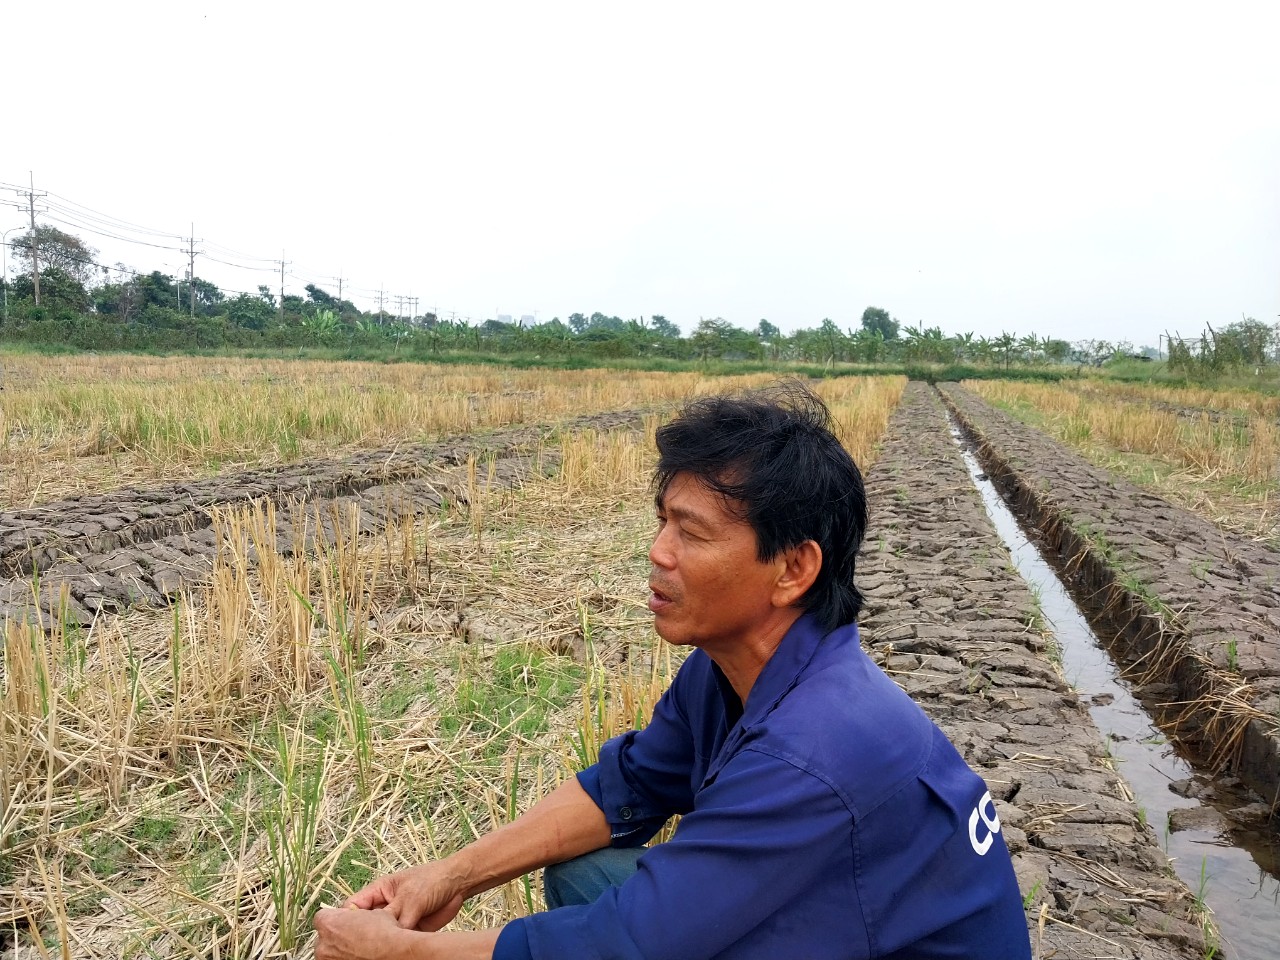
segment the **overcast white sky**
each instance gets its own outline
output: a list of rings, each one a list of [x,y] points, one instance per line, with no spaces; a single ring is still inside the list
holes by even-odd
[[[855,327],[865,305],[883,306],[904,323],[986,335],[1009,332],[1154,343],[1166,329],[1187,335],[1249,315],[1274,324],[1280,308],[1280,3],[660,3],[143,3],[7,3],[0,25],[6,113],[0,136],[0,183],[36,186],[65,209],[67,202],[175,236],[203,238],[197,249],[226,260],[228,251],[289,261],[288,293],[314,281],[374,308],[379,288],[458,315],[664,314],[688,333],[701,317],[719,316],[748,328],[764,317],[788,331],[830,319]],[[186,257],[61,226],[100,248],[103,260],[180,274]],[[279,268],[233,269],[199,257],[196,273],[229,289],[279,288]],[[19,210],[0,205],[0,231],[23,223]],[[116,231],[120,235],[179,247],[177,240]]]

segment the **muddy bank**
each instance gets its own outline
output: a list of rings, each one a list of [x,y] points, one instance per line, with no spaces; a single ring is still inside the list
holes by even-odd
[[[867,479],[873,514],[859,569],[859,583],[868,599],[861,621],[865,643],[880,663],[938,722],[991,787],[1024,895],[1036,957],[1114,957],[1138,960],[1204,957],[1205,943],[1193,897],[1171,873],[1153,832],[1147,827],[1105,755],[1100,734],[1050,658],[1052,649],[1034,622],[1035,604],[990,522],[949,432],[945,409],[929,387],[912,382],[892,420],[880,457]]]
[[[1198,517],[1091,464],[1044,435],[1004,414],[957,385],[942,385],[941,392],[972,439],[983,466],[1017,512],[1034,525],[1105,632],[1118,636],[1115,652],[1144,687],[1140,692],[1159,718],[1211,771],[1239,778],[1273,807],[1280,795],[1280,554],[1261,544],[1232,535]]]
[[[332,530],[333,517],[358,509],[360,529],[383,529],[389,520],[438,510],[443,500],[466,500],[466,465],[470,457],[496,461],[495,482],[509,483],[529,467],[529,459],[553,430],[608,429],[639,425],[641,412],[621,411],[580,417],[554,425],[528,425],[475,436],[446,438],[437,442],[362,452],[339,461],[317,460],[211,478],[197,482],[130,488],[0,514],[0,621],[56,618],[84,626],[100,613],[112,613],[134,605],[164,605],[186,587],[200,582],[210,569],[217,546],[212,524],[214,510],[268,500],[280,506],[307,504],[309,537]],[[289,551],[298,522],[289,509],[281,509],[278,539]]]

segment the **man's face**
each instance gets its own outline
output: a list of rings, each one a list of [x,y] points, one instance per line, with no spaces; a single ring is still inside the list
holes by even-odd
[[[655,616],[655,629],[667,643],[701,646],[711,654],[731,648],[775,613],[772,602],[774,582],[785,563],[779,558],[765,564],[757,559],[757,536],[749,524],[729,510],[725,500],[686,472],[675,475],[657,508],[658,530],[649,554],[651,562],[649,607]]]

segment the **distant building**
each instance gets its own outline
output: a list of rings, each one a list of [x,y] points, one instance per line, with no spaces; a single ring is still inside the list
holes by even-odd
[[[530,314],[525,314],[520,316],[520,325],[522,328],[536,326],[536,318]]]
[[[497,317],[498,322],[505,324],[509,324],[512,323],[512,316],[507,314],[499,314]]]

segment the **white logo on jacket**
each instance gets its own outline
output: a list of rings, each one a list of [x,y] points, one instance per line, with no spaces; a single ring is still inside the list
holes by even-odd
[[[979,856],[984,856],[992,846],[995,834],[999,833],[1001,828],[999,818],[989,791],[986,791],[969,817],[969,837],[972,847]],[[986,826],[985,836],[979,840],[978,831],[979,820]],[[988,805],[990,809],[990,817],[987,812]]]

